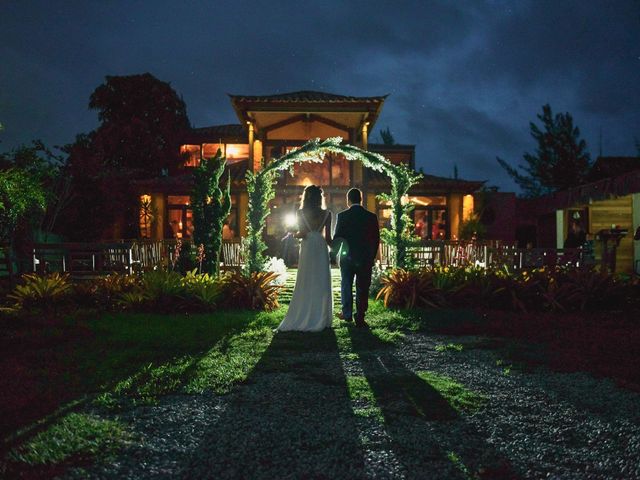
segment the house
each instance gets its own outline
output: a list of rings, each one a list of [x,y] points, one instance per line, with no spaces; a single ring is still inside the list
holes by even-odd
[[[562,248],[572,222],[578,223],[581,228],[593,242],[595,257],[598,262],[602,259],[603,247],[603,239],[611,234],[611,230],[626,232],[617,245],[616,271],[630,273],[634,271],[640,274],[640,242],[632,240],[634,233],[640,225],[640,157],[598,157],[589,174],[591,181],[583,185],[537,199],[518,199],[516,208],[518,221],[516,235],[525,238],[536,247]]]
[[[247,195],[245,177],[247,171],[256,171],[280,156],[314,138],[342,137],[345,142],[383,155],[393,162],[415,167],[415,145],[385,145],[368,142],[387,96],[356,97],[309,91],[260,96],[230,95],[230,100],[240,123],[192,129],[178,153],[184,158],[184,167],[174,174],[137,183],[141,199],[146,206],[141,213],[141,236],[158,239],[175,237],[189,239],[193,229],[189,198],[192,182],[191,169],[199,164],[201,158],[212,158],[219,148],[226,157],[231,183],[232,211],[228,221],[234,237],[239,238],[246,234]],[[390,208],[375,197],[380,193],[390,192],[390,181],[385,175],[364,168],[360,161],[348,161],[340,155],[327,155],[322,163],[309,162],[295,166],[293,176],[283,172],[278,181],[277,192],[266,227],[267,243],[275,244],[285,232],[287,220],[299,205],[300,195],[307,184],[318,184],[324,189],[327,206],[334,213],[346,208],[346,191],[353,186],[363,191],[367,208],[377,213],[382,226],[389,222]],[[484,182],[454,179],[425,175],[420,183],[411,189],[408,200],[415,204],[414,219],[416,233],[431,239],[457,239],[461,222],[473,212],[473,194]]]

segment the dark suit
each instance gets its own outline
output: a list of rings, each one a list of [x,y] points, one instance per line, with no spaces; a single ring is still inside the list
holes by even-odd
[[[345,318],[353,318],[358,322],[363,320],[368,307],[368,296],[371,279],[372,268],[377,254],[380,240],[378,220],[376,215],[366,210],[360,205],[353,205],[348,209],[339,213],[334,234],[334,246],[340,246],[337,255],[341,271],[341,290],[342,312]],[[356,286],[356,312],[353,316],[353,303],[352,290],[355,276]]]

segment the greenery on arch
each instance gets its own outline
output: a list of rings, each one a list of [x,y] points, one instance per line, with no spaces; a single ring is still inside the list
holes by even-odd
[[[385,174],[391,178],[391,193],[378,196],[381,200],[390,202],[392,211],[391,220],[391,229],[383,229],[382,240],[394,247],[393,266],[406,268],[410,260],[408,253],[409,246],[414,239],[411,234],[409,215],[412,205],[403,201],[410,188],[418,182],[421,176],[405,165],[396,165],[378,153],[370,152],[348,144],[342,145],[342,137],[333,137],[322,141],[318,139],[310,140],[297,150],[292,151],[273,161],[258,172],[247,172],[247,187],[249,200],[247,220],[247,236],[245,240],[246,270],[250,272],[262,271],[267,260],[264,254],[267,247],[262,238],[266,218],[269,214],[269,203],[275,196],[274,186],[280,171],[289,170],[293,175],[293,168],[296,163],[311,162],[321,163],[327,153],[342,154],[348,161],[360,160],[365,167]]]

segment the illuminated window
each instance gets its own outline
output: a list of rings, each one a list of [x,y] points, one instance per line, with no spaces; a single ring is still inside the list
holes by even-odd
[[[418,208],[422,206],[446,205],[446,197],[442,196],[409,196],[408,200]]]
[[[220,149],[223,156],[224,156],[224,144],[214,143],[206,143],[202,145],[202,154],[203,158],[211,158],[215,157],[216,153]]]
[[[342,155],[334,155],[330,157],[331,173],[331,184],[339,186],[346,186],[350,185],[350,169],[348,160]]]
[[[469,220],[472,216],[474,212],[474,197],[471,195],[465,195],[463,198],[463,221]]]
[[[248,144],[226,144],[226,158],[229,163],[233,163],[240,160],[247,159],[249,156],[249,148]]]
[[[151,233],[152,223],[155,217],[152,205],[152,200],[151,196],[146,194],[140,196],[140,203],[139,222],[140,236],[147,239],[151,238]]]
[[[241,160],[247,159],[249,156],[249,144],[244,144],[207,143],[202,145],[203,158],[214,158],[219,149],[224,157],[225,156],[228,163],[234,163]]]
[[[172,236],[175,238],[185,239],[189,239],[192,237],[193,229],[193,224],[192,211],[189,205],[190,203],[190,197],[186,195],[169,195],[167,198],[167,202],[168,222],[171,229]]]
[[[184,161],[184,167],[195,167],[199,165],[200,161],[200,145],[182,145],[180,148],[180,153]]]
[[[184,205],[188,206],[190,202],[190,197],[187,195],[169,195],[168,198],[168,202],[166,202],[170,205]]]

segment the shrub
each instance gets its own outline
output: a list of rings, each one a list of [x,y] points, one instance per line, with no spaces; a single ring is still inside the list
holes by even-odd
[[[14,304],[10,309],[14,311],[54,311],[60,306],[67,301],[72,290],[68,275],[62,275],[57,272],[49,275],[25,274],[21,277],[22,284],[17,286],[7,297]]]
[[[174,271],[157,270],[146,272],[142,275],[141,284],[142,294],[150,307],[163,311],[173,311],[182,308],[186,290],[180,273]]]
[[[269,311],[278,308],[278,296],[279,292],[282,287],[274,283],[277,274],[270,272],[254,272],[249,274],[245,274],[241,272],[235,272],[224,278],[224,305],[228,307],[235,308],[257,310],[265,310]]]
[[[126,310],[139,310],[144,308],[148,303],[148,299],[145,295],[141,289],[128,292],[124,292],[119,295],[115,300],[115,304],[122,308]]]
[[[185,275],[182,279],[182,283],[185,289],[185,298],[190,305],[198,309],[211,310],[217,305],[224,290],[223,279],[219,277],[211,276],[206,273],[202,274],[198,274],[196,268]]]
[[[429,271],[425,270],[417,270],[409,271],[402,269],[395,269],[388,274],[382,277],[382,282],[383,286],[376,298],[383,299],[385,307],[399,307],[403,308],[428,307],[436,308],[445,304],[445,300],[442,294],[433,284],[433,278]]]
[[[75,293],[74,300],[79,305],[91,306],[109,310],[114,308],[120,304],[119,300],[124,293],[132,292],[140,287],[140,279],[137,275],[115,274],[110,275],[93,280],[75,284],[74,289]]]

